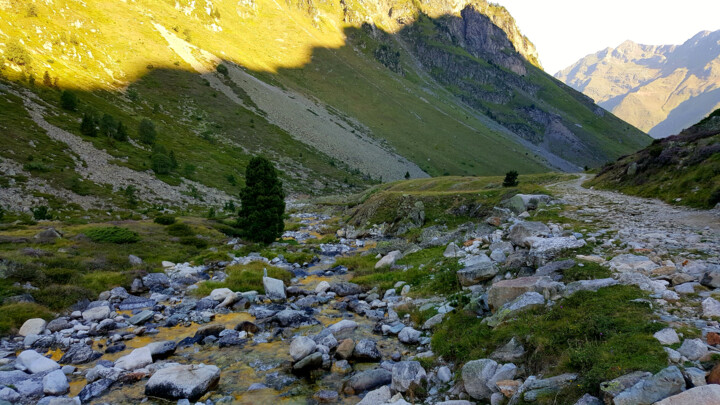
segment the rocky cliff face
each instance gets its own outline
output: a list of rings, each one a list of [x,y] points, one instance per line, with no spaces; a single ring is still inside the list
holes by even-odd
[[[681,45],[667,45],[655,46],[638,44],[628,40],[616,48],[609,48],[583,58],[575,64],[559,72],[555,76],[567,84],[591,97],[602,106],[642,130],[655,137],[668,136],[690,126],[720,105],[720,31],[712,32],[703,31]]]

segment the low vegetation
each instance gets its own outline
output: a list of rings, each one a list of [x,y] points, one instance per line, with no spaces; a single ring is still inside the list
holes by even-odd
[[[256,291],[262,294],[265,293],[262,280],[264,272],[267,269],[268,276],[274,278],[282,280],[287,283],[292,277],[292,273],[286,270],[260,262],[254,262],[247,265],[236,265],[230,266],[225,270],[228,275],[227,279],[221,282],[213,281],[207,281],[201,284],[193,293],[201,298],[209,295],[212,290],[219,288],[228,288],[236,292]]]

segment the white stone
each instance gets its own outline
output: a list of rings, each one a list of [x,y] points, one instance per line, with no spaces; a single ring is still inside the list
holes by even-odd
[[[107,318],[110,316],[111,310],[109,306],[101,306],[92,308],[82,312],[82,316],[85,321],[96,322]]]
[[[395,264],[398,259],[402,257],[402,253],[398,250],[390,252],[380,259],[375,266],[375,270],[383,267],[390,267]]]
[[[39,335],[43,333],[46,327],[47,323],[44,319],[38,318],[33,318],[25,321],[19,331],[18,335],[25,337],[29,335]]]
[[[398,339],[402,342],[408,344],[414,344],[418,343],[422,332],[416,330],[411,327],[405,327],[400,331],[398,335]]]
[[[679,336],[673,328],[666,328],[656,332],[653,336],[663,345],[671,345],[680,342]]]
[[[276,300],[282,299],[286,299],[286,295],[284,282],[281,280],[269,277],[263,277],[263,284],[265,291],[265,295],[271,299]]]
[[[149,348],[143,347],[134,350],[129,354],[118,359],[115,363],[115,367],[119,368],[124,370],[131,371],[141,368],[153,363],[151,352]]]
[[[289,350],[290,354],[294,361],[298,361],[315,352],[317,348],[317,346],[314,340],[305,336],[301,336],[294,339],[291,344]]]
[[[707,318],[716,317],[720,317],[720,302],[719,302],[713,298],[709,297],[702,301],[703,317]]]
[[[686,339],[678,350],[679,353],[687,358],[692,361],[699,360],[708,353],[708,349],[705,343],[700,339]]]
[[[389,386],[385,385],[381,387],[372,391],[368,392],[365,396],[357,405],[375,405],[384,404],[389,401],[392,395]]]
[[[39,353],[33,350],[27,350],[20,353],[17,358],[15,364],[15,368],[24,371],[26,371],[33,374],[61,368],[59,364],[53,360],[45,357]]]
[[[330,287],[330,286],[329,282],[323,280],[316,286],[314,291],[319,294],[322,293],[326,292]]]
[[[55,370],[46,375],[43,379],[43,392],[48,395],[63,395],[69,391],[69,384],[66,375],[60,370]]]

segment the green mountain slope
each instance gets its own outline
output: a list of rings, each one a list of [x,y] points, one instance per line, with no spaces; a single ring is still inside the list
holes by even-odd
[[[647,197],[659,198],[667,202],[702,208],[712,208],[720,203],[720,110],[715,110],[708,117],[677,135],[654,141],[650,146],[634,154],[620,158],[616,163],[604,166],[600,172],[588,185],[606,189],[616,189],[625,193]]]
[[[334,193],[375,181],[448,174],[461,175],[499,174],[512,169],[527,173],[595,166],[646,145],[648,137],[594,105],[589,99],[541,72],[533,45],[521,34],[505,9],[481,1],[457,4],[441,2],[343,3],[252,1],[206,1],[202,7],[194,1],[133,1],[106,3],[57,0],[50,2],[0,2],[0,29],[3,75],[0,99],[6,106],[0,124],[10,136],[12,146],[0,151],[14,198],[6,197],[5,206],[45,204],[64,199],[101,210],[130,207],[136,198],[142,202],[172,205],[219,205],[237,195],[246,161],[259,152],[277,161],[287,186],[296,193]],[[110,114],[129,128],[130,142],[81,136],[79,121],[84,113]],[[152,148],[140,143],[136,129],[142,119],[152,119],[158,131],[157,143],[175,156],[178,165],[166,174],[153,173]],[[61,90],[72,89],[80,100],[76,112],[58,108]],[[40,194],[33,203],[19,196],[28,193]],[[105,166],[106,175],[91,175]],[[126,169],[144,173],[135,178]]]

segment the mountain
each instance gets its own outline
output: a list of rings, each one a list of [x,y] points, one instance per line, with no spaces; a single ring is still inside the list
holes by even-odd
[[[681,45],[641,45],[628,40],[615,48],[608,48],[583,58],[569,67],[555,74],[556,78],[594,99],[600,106],[656,138],[675,134],[697,122],[720,105],[720,31],[702,31]]]
[[[136,202],[182,206],[220,204],[234,197],[242,186],[244,166],[258,152],[270,156],[280,169],[287,188],[296,193],[327,194],[409,176],[502,174],[509,170],[532,173],[600,165],[648,144],[649,138],[542,71],[533,44],[521,34],[507,10],[480,0],[410,2],[402,0],[388,2],[343,0],[337,3],[310,0],[170,1],[81,2],[65,0],[23,2],[0,0],[0,49],[3,53],[0,127],[9,137],[0,153],[10,192],[4,194],[6,206],[62,205],[63,200],[102,212]],[[86,114],[99,124],[107,114],[127,128],[129,142],[81,135],[80,119]],[[157,130],[156,147],[141,143],[136,130],[142,120],[151,120]],[[67,89],[79,98],[75,111],[60,108],[61,92]],[[172,155],[171,170],[155,170]]]
[[[701,208],[712,208],[720,203],[720,108],[696,124],[688,128],[677,135],[655,140],[650,146],[631,155],[620,158],[616,163],[606,165],[588,185],[605,189],[616,189],[626,193],[646,197],[659,198],[667,202]]]

